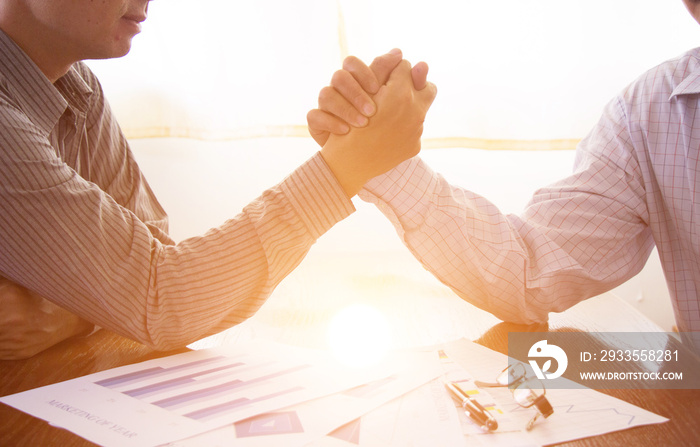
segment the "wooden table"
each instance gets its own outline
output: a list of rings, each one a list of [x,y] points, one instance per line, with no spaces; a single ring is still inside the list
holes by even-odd
[[[601,296],[582,303],[560,314],[552,314],[549,325],[522,326],[500,322],[490,315],[463,302],[441,285],[422,279],[417,283],[415,274],[391,275],[386,272],[346,275],[330,280],[318,272],[319,266],[304,268],[289,281],[285,282],[255,317],[231,330],[197,343],[192,347],[199,348],[225,343],[237,343],[254,338],[266,338],[293,344],[318,347],[323,345],[323,332],[334,309],[354,299],[372,303],[381,309],[389,310],[396,345],[400,347],[430,345],[464,337],[506,354],[508,333],[527,331],[582,331],[601,332],[618,331],[639,332],[660,330],[654,324],[626,303],[613,296]],[[87,338],[66,341],[28,360],[0,361],[0,395],[6,395],[108,369],[175,353],[158,352],[107,331],[100,331]],[[669,422],[634,428],[564,444],[570,446],[700,446],[700,389],[689,390],[602,390],[608,394],[668,418]],[[92,444],[67,431],[55,428],[40,420],[0,403],[0,446],[83,446]],[[309,299],[341,289],[345,291],[346,296],[334,296],[332,300]],[[301,289],[315,291],[300,298],[296,292]],[[614,337],[608,341],[611,346],[615,345]],[[338,267],[324,264],[329,270]]]

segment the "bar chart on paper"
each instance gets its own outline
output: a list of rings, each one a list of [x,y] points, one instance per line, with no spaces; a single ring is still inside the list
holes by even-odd
[[[158,445],[196,435],[253,416],[310,400],[356,386],[381,376],[385,372],[375,371],[367,375],[349,375],[338,365],[304,349],[263,342],[254,342],[242,346],[191,352],[131,365],[1,398],[2,402],[67,429],[100,445],[139,446]]]
[[[220,417],[231,418],[237,412],[244,411],[249,406],[267,401],[273,401],[287,395],[303,392],[305,387],[297,386],[270,387],[269,384],[277,381],[281,384],[289,383],[288,379],[295,379],[295,373],[309,369],[312,365],[304,364],[288,367],[273,361],[262,363],[235,361],[225,356],[216,356],[186,363],[166,368],[156,366],[93,382],[98,385],[194,420],[203,421],[215,420]]]

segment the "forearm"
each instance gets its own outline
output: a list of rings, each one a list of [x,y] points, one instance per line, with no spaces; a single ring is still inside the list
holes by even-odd
[[[507,321],[530,322],[546,320],[546,314],[536,309],[527,309],[525,283],[525,254],[507,219],[488,201],[467,191],[454,188],[425,164],[420,158],[416,157],[400,165],[395,169],[370,181],[359,195],[362,199],[375,204],[392,223],[403,242],[424,267],[464,299],[481,308],[486,310]]]
[[[254,312],[286,274],[297,265],[317,238],[354,209],[321,159],[316,155],[280,184],[249,205],[238,216],[200,237],[188,239],[177,245],[164,245],[152,235],[148,227],[133,214],[93,188],[75,179],[78,183],[69,188],[56,187],[53,193],[62,194],[70,189],[70,196],[61,198],[47,196],[47,190],[35,191],[31,194],[5,194],[6,203],[14,212],[1,215],[0,229],[6,242],[0,267],[8,276],[89,321],[158,348],[180,346],[244,320]],[[47,214],[52,216],[50,226],[45,222]],[[36,241],[27,247],[26,240]]]
[[[164,319],[170,321],[165,327],[187,327],[191,333],[188,342],[232,326],[251,316],[264,302],[274,289],[302,260],[316,240],[338,222],[354,211],[352,204],[318,153],[275,187],[270,189],[243,209],[239,215],[202,236],[188,239],[174,246],[165,246],[157,273],[174,281],[159,281],[158,288],[148,299],[155,302],[168,303],[170,311],[154,313],[150,319],[155,324]],[[182,272],[187,272],[190,278],[185,289],[180,286]],[[187,312],[182,312],[179,303],[188,307]],[[188,322],[179,321],[183,314],[187,316]],[[200,334],[193,338],[192,333]]]
[[[416,158],[369,182],[360,197],[374,203],[393,223],[403,241],[423,265],[464,299],[507,321],[529,323],[546,321],[548,312],[563,310],[584,299],[613,288],[639,271],[651,248],[651,239],[642,222],[624,204],[613,200],[597,203],[598,194],[578,194],[568,196],[566,187],[554,187],[538,192],[523,216],[504,215],[492,204],[482,197],[449,184]],[[578,215],[577,210],[603,209],[610,214],[583,211]],[[617,227],[615,232],[605,232],[606,225]]]

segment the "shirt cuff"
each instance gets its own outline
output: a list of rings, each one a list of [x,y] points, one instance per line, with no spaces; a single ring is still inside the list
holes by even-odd
[[[334,225],[354,212],[355,208],[352,202],[348,197],[319,152],[312,157],[289,175],[281,185],[283,191],[315,239],[320,237]]]

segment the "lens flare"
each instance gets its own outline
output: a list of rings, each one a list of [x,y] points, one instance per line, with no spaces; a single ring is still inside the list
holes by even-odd
[[[373,307],[361,304],[355,304],[340,310],[330,321],[327,335],[329,347],[337,360],[351,367],[360,368],[375,365],[383,360],[391,344],[391,332],[386,318],[380,311]]]

